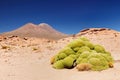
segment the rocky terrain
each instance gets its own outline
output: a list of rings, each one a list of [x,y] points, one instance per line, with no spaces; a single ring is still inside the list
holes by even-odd
[[[6,36],[4,35],[0,36],[0,72],[1,70],[0,76],[0,80],[74,80],[72,79],[79,80],[119,80],[120,78],[119,74],[120,74],[120,32],[109,29],[103,28],[94,28],[90,29],[86,29],[79,32],[79,33],[67,38],[62,38],[56,41],[56,40],[47,39],[31,37],[19,37],[14,35],[12,36]],[[57,70],[53,68],[52,67],[50,64],[50,58],[55,54],[67,44],[71,41],[80,37],[81,36],[86,36],[92,42],[96,44],[100,44],[104,46],[105,48],[106,49],[111,52],[111,54],[113,57],[115,62],[114,64],[114,68],[106,69],[108,70],[98,71],[78,71],[75,69],[67,69]]]

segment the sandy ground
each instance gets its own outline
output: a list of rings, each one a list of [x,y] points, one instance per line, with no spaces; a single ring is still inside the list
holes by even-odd
[[[120,71],[120,61],[119,63],[120,57],[120,35],[116,35],[118,36],[116,37],[112,34],[108,34],[111,36],[106,37],[106,35],[100,35],[98,34],[97,36],[93,34],[93,35],[90,36],[86,35],[92,42],[101,44],[108,50],[112,53],[112,55],[116,61],[115,60],[114,68],[106,69],[108,70],[98,71],[77,71],[77,69],[67,69],[57,70],[51,67],[49,60],[51,56],[52,56],[55,54],[61,49],[69,42],[73,39],[72,37],[70,38],[62,39],[57,42],[47,40],[33,39],[24,40],[19,38],[11,38],[0,42],[0,80],[120,80],[120,75],[119,77]],[[2,48],[5,46],[7,46],[6,48]]]
[[[119,80],[120,78],[119,73],[120,75],[120,62],[115,62],[114,67],[107,70],[101,71],[85,71],[81,72],[74,68],[75,69],[69,69],[57,70],[53,68],[52,67],[49,62],[49,58],[48,57],[44,57],[47,59],[41,58],[42,57],[40,53],[36,53],[29,51],[31,49],[27,49],[25,48],[23,49],[18,49],[17,52],[15,52],[13,51],[12,53],[8,52],[10,53],[1,54],[0,59],[0,80],[74,80],[72,79],[78,80],[82,79],[83,80]],[[119,56],[120,58],[120,55],[118,55]]]

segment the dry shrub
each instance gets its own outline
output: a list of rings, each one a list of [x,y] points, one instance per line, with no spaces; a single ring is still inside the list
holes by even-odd
[[[10,49],[10,46],[6,45],[1,45],[1,49]]]
[[[39,49],[37,47],[33,47],[32,50],[35,51]]]
[[[80,63],[82,64],[79,64],[75,67],[79,70],[77,71],[87,71],[91,69],[92,65],[88,63]]]

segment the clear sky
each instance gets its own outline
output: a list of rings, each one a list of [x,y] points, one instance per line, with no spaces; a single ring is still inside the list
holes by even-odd
[[[31,22],[35,24],[44,23],[42,22],[47,23],[59,31],[64,32],[62,33],[73,34],[78,33],[81,29],[88,28],[97,27],[95,28],[103,27],[110,28],[115,30],[120,31],[120,0],[0,0],[0,33],[3,32],[10,31],[16,29],[25,24]]]

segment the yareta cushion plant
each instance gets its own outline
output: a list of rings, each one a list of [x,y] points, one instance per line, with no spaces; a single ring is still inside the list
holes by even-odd
[[[53,68],[58,69],[68,68],[68,69],[76,67],[79,71],[89,70],[98,71],[104,70],[110,68],[114,67],[113,66],[113,57],[112,57],[110,52],[106,51],[104,47],[98,44],[94,44],[89,41],[86,37],[81,37],[71,42],[61,50],[57,53],[59,54],[57,54],[51,58],[51,63],[53,66]]]

